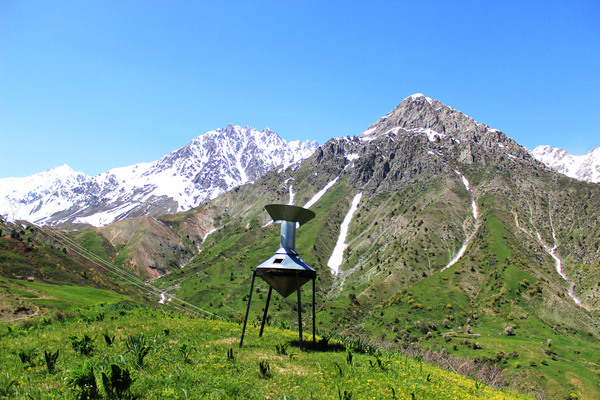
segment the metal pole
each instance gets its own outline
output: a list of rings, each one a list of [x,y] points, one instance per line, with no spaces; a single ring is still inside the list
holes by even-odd
[[[315,329],[316,322],[315,313],[316,313],[315,309],[316,301],[316,280],[317,279],[313,278],[313,294],[312,299],[313,327],[313,343],[315,343],[316,339],[316,327]]]
[[[243,345],[243,341],[245,333],[250,307],[251,302],[254,283],[255,281],[256,273],[254,270],[251,282],[250,294],[249,295],[247,308],[245,317],[243,327],[240,343],[239,347],[241,348]]]
[[[299,330],[300,348],[302,351],[303,347],[302,323],[301,308],[302,308],[301,301],[301,289],[300,278],[298,274],[297,277],[297,285],[298,313],[298,320]]]
[[[263,317],[260,330],[259,337],[262,337],[263,332],[267,315],[269,305],[271,297],[272,292],[272,288],[273,287],[269,286],[269,290]]]

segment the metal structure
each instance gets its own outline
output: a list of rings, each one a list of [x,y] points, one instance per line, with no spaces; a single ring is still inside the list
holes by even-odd
[[[261,325],[259,336],[262,336],[273,288],[284,297],[288,297],[292,293],[297,292],[300,348],[302,348],[302,319],[301,286],[312,280],[313,293],[312,297],[313,327],[313,342],[315,337],[315,315],[316,271],[300,258],[295,248],[295,239],[296,229],[300,226],[314,218],[314,212],[301,207],[277,204],[266,205],[265,208],[275,223],[281,223],[280,247],[274,255],[258,266],[253,273],[245,318],[240,343],[242,348],[249,312],[256,275],[269,284],[269,289]]]

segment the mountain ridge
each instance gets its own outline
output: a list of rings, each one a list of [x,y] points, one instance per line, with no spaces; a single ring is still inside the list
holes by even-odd
[[[58,167],[26,178],[6,178],[0,180],[0,210],[12,220],[27,219],[35,223],[50,224],[70,223],[102,226],[117,220],[140,215],[157,215],[187,210],[236,186],[250,182],[277,166],[287,166],[309,156],[319,145],[313,141],[295,141],[288,143],[268,128],[260,132],[252,128],[229,125],[225,128],[213,130],[199,136],[183,147],[167,154],[156,161],[115,168],[93,177],[74,171],[67,166]]]

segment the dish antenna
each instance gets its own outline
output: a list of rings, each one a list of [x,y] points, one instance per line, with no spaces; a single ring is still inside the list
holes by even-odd
[[[301,286],[312,280],[313,294],[312,298],[313,328],[313,342],[315,338],[315,292],[316,271],[300,258],[295,248],[295,239],[296,229],[300,226],[314,218],[315,212],[301,207],[279,204],[272,204],[264,206],[275,223],[281,223],[280,247],[275,254],[257,267],[253,273],[245,318],[240,343],[240,348],[242,346],[249,313],[255,279],[257,275],[270,285],[259,335],[262,336],[273,288],[285,298],[297,290],[298,312],[298,319],[300,346],[302,350],[302,335]]]

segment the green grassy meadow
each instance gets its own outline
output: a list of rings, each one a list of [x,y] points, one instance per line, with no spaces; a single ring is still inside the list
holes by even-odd
[[[0,331],[0,397],[20,399],[110,398],[171,399],[426,399],[525,399],[530,397],[504,390],[495,390],[478,381],[441,369],[398,351],[384,350],[354,342],[344,342],[340,339],[318,337],[317,345],[311,346],[310,335],[303,351],[299,349],[297,332],[268,326],[261,338],[255,323],[248,326],[243,349],[238,347],[242,326],[232,322],[194,318],[161,310],[118,304],[89,307],[60,320],[50,319],[35,324],[31,323],[27,329],[14,325],[4,325]],[[51,371],[43,353],[58,354]]]

